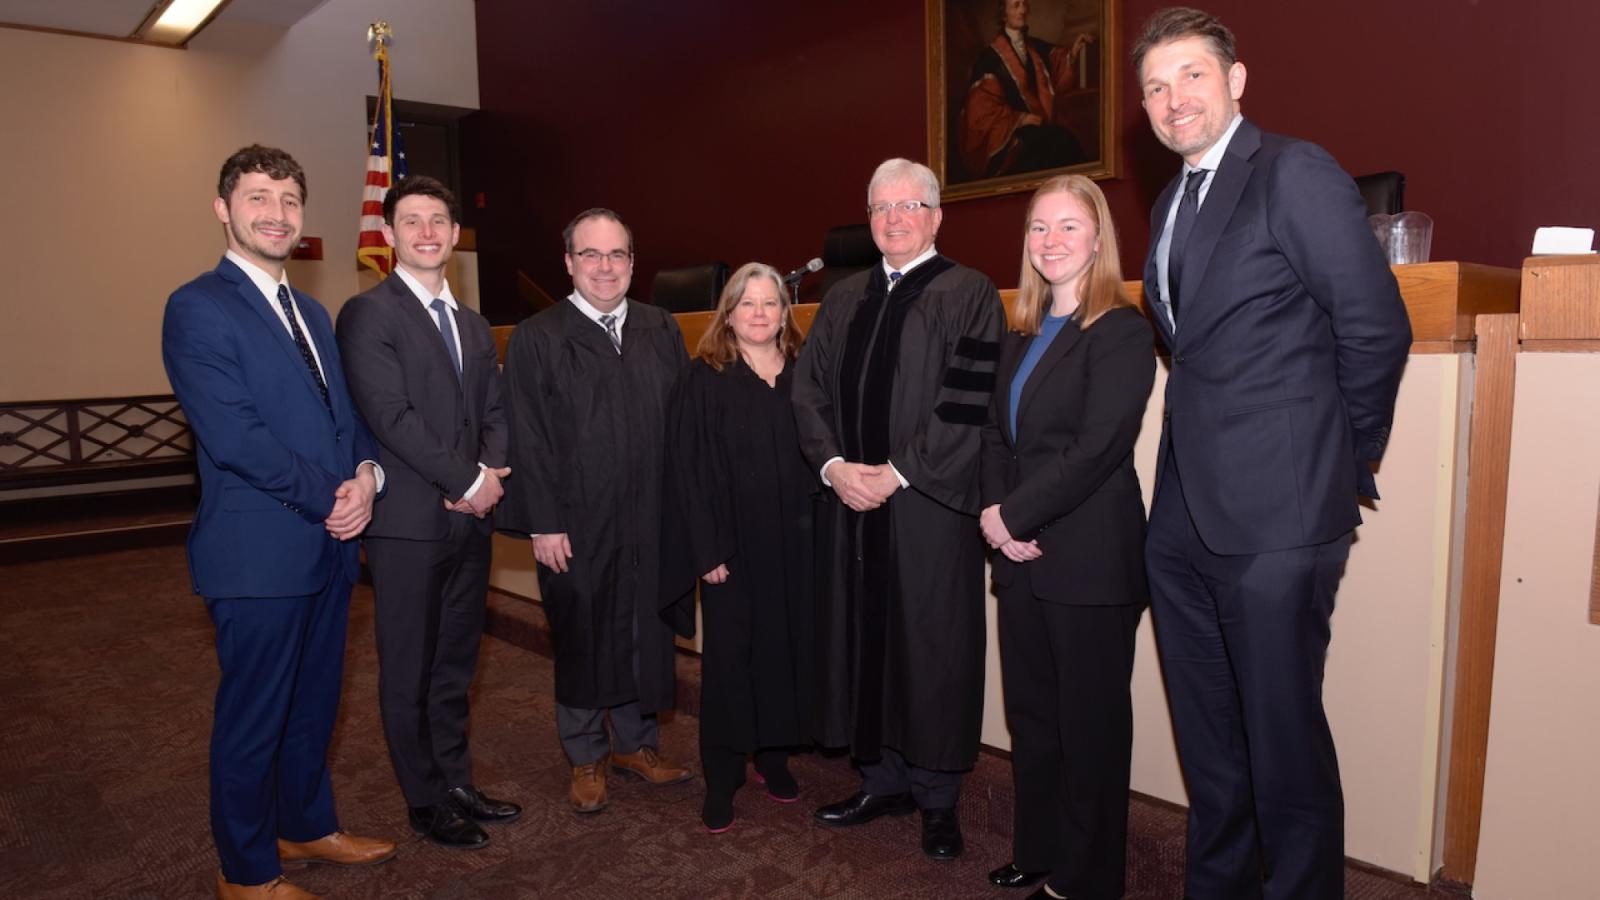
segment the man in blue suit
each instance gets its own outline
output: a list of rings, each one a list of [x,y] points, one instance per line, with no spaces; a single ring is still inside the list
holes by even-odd
[[[1147,114],[1158,139],[1184,159],[1184,170],[1156,202],[1143,288],[1172,359],[1146,554],[1156,632],[1190,804],[1186,888],[1189,900],[1343,898],[1343,803],[1335,749],[1322,704],[1322,683],[1335,595],[1359,517],[1358,496],[1377,498],[1371,466],[1384,451],[1412,332],[1397,285],[1366,222],[1365,207],[1352,181],[1321,147],[1261,131],[1238,113],[1247,75],[1228,28],[1208,13],[1175,7],[1155,13],[1132,52]]]
[[[220,670],[210,757],[211,825],[221,861],[218,898],[300,898],[313,896],[281,879],[282,865],[312,862],[354,865],[381,862],[395,853],[393,842],[344,834],[338,827],[326,758],[339,698],[349,599],[359,566],[356,538],[367,525],[382,479],[377,446],[351,403],[328,313],[312,298],[289,288],[283,265],[300,237],[306,188],[303,169],[282,150],[254,145],[236,153],[223,164],[214,208],[229,246],[219,266],[176,290],[167,303],[161,342],[166,371],[194,433],[202,493],[187,545],[193,582],[214,621]]]

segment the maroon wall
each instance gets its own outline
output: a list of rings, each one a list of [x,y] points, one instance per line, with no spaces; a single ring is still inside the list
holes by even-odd
[[[648,297],[648,278],[660,267],[760,259],[787,268],[819,253],[826,228],[864,220],[864,184],[876,163],[890,156],[926,157],[923,0],[667,3],[621,0],[555,4],[478,0],[481,111],[465,131],[464,172],[472,223],[484,252],[486,306],[498,322],[520,317],[506,273],[518,267],[558,297],[571,288],[561,262],[560,229],[574,213],[596,204],[615,208],[635,231],[639,254],[633,296]],[[1407,205],[1436,219],[1433,257],[1519,266],[1537,224],[1595,225],[1600,207],[1592,160],[1600,143],[1600,117],[1576,103],[1593,79],[1591,40],[1600,32],[1600,4],[1579,0],[1514,3],[1507,0],[1363,0],[1313,5],[1217,0],[1208,6],[1234,28],[1250,75],[1242,108],[1260,126],[1322,143],[1352,173],[1398,168],[1407,175]],[[1137,276],[1148,238],[1148,208],[1179,162],[1150,136],[1131,73],[1125,71],[1123,177],[1103,184],[1122,235],[1125,271]],[[939,249],[990,274],[1002,287],[1016,284],[1024,194],[950,203]],[[1122,55],[1143,20],[1160,2],[1125,0]]]

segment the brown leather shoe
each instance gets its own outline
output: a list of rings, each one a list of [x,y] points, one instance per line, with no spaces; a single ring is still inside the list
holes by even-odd
[[[217,900],[319,900],[318,896],[301,889],[280,876],[269,882],[259,885],[241,885],[227,882],[219,871],[217,882]]]
[[[607,806],[606,777],[606,757],[593,763],[573,768],[569,798],[574,811],[581,814],[590,814],[599,812]]]
[[[660,756],[655,748],[644,746],[634,753],[628,754],[611,754],[611,765],[620,772],[632,773],[655,785],[664,785],[677,783],[689,780],[694,776],[689,769]]]
[[[336,831],[317,840],[308,842],[292,842],[279,839],[277,843],[280,862],[286,865],[297,864],[325,864],[349,866],[362,866],[380,863],[392,857],[396,851],[396,843],[383,839],[354,836],[342,831]]]

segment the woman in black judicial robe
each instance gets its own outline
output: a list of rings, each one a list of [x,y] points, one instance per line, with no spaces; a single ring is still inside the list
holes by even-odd
[[[695,360],[675,392],[669,414],[669,475],[681,525],[679,583],[686,590],[688,577],[700,579],[703,632],[700,744],[707,791],[702,820],[714,834],[732,826],[734,793],[745,782],[746,757],[754,752],[756,771],[773,799],[792,803],[799,789],[786,764],[791,748],[808,742],[811,670],[812,503],[818,480],[800,453],[790,402],[791,361],[799,354],[800,339],[779,274],[769,266],[750,262],[735,272],[721,295],[715,317],[697,348]]]
[[[1011,733],[1015,802],[1013,860],[988,876],[998,886],[1023,886],[1049,876],[1034,896],[1113,900],[1123,896],[1132,728],[1131,685],[1136,627],[1148,599],[1143,553],[1145,512],[1132,454],[1153,382],[1155,363],[1150,325],[1122,291],[1115,232],[1102,193],[1083,176],[1063,176],[1043,184],[1030,203],[1013,331],[1003,341],[989,423],[983,432],[981,529],[993,548],[1005,711]]]

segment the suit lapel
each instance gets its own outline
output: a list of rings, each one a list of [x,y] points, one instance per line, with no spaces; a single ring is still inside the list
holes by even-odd
[[[1182,177],[1181,171],[1161,193],[1151,212],[1151,239],[1144,270],[1143,290],[1146,303],[1152,313],[1151,318],[1156,321],[1164,342],[1170,347],[1175,339],[1167,316],[1168,302],[1161,292],[1157,250],[1165,225],[1165,219]]]
[[[1064,324],[1038,361],[1030,374],[1019,399],[1017,418],[1019,423],[1025,419],[1025,413],[1042,389],[1041,385],[1047,380],[1049,371],[1063,359],[1071,349],[1079,343],[1083,333],[1074,320]]]
[[[234,287],[237,298],[259,318],[266,329],[270,339],[284,354],[287,362],[301,377],[306,387],[320,405],[322,401],[321,392],[291,335],[254,282],[230,260],[224,257],[215,272]],[[323,343],[318,342],[317,349],[324,362],[325,378],[331,356]],[[311,317],[303,316],[309,329]],[[294,302],[301,303],[297,295]],[[310,341],[316,339],[308,334]]]
[[[1012,332],[1006,335],[1002,345],[1002,355],[997,368],[997,379],[993,396],[998,399],[1001,414],[998,423],[1002,435],[1010,446],[1015,447],[1016,440],[1009,414],[1009,401],[1011,386],[1029,339]]]
[[[1253,170],[1249,159],[1260,146],[1260,131],[1247,121],[1242,121],[1237,129],[1207,190],[1205,200],[1195,221],[1185,252],[1183,280],[1191,292],[1196,291],[1203,282],[1215,246],[1231,219]],[[1195,305],[1192,294],[1180,298],[1179,317],[1186,320],[1192,315]]]
[[[455,370],[434,314],[422,304],[418,298],[398,275],[391,274],[384,283],[388,288],[393,299],[400,307],[400,314],[407,327],[422,344],[433,348],[426,353],[434,358],[436,364],[450,379],[455,380]],[[466,336],[460,334],[464,381],[466,369],[465,363],[468,358]],[[458,319],[454,325],[458,333],[462,330]]]

